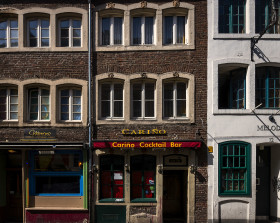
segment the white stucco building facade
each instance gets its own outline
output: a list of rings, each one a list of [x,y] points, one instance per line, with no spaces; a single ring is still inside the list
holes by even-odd
[[[241,0],[208,0],[208,125],[208,146],[213,148],[213,152],[209,153],[208,162],[208,222],[254,222],[258,220],[280,222],[280,101],[280,35],[278,22],[255,45],[251,55],[251,39],[258,36],[261,31],[268,25],[271,13],[269,1],[249,0],[245,1]]]

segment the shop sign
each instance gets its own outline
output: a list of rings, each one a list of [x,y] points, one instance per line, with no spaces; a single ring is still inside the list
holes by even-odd
[[[123,129],[122,132],[123,135],[166,135],[167,133],[167,131],[165,130],[151,129],[153,130],[135,130],[127,129]]]
[[[34,140],[43,140],[41,141],[48,140],[54,140],[56,135],[56,131],[53,129],[25,129],[24,132],[24,139],[29,140],[27,139]]]
[[[164,159],[164,166],[187,166],[187,156],[179,155],[168,155],[170,156],[165,156]]]
[[[257,127],[257,131],[280,131],[280,126],[270,125],[272,126],[268,125],[258,125]]]
[[[163,142],[149,142],[145,141],[139,142],[124,142],[117,141],[113,142],[94,142],[94,148],[198,148],[202,145],[201,144],[200,142],[183,142],[179,141]]]

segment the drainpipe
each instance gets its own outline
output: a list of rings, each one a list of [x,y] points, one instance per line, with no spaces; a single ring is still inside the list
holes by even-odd
[[[91,115],[92,117],[91,104],[91,26],[91,13],[92,15],[91,8],[91,0],[88,0],[88,4],[89,8],[88,13],[89,13],[88,20],[88,123],[89,139],[88,158],[89,161],[88,166],[89,173],[88,178],[89,176],[88,185],[88,204],[89,218],[89,222],[92,222],[91,209],[92,201],[91,197],[92,197],[92,150],[92,139],[91,134],[92,128],[91,130],[92,124],[92,120]]]

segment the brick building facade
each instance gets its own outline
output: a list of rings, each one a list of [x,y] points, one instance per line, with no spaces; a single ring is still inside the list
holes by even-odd
[[[171,2],[157,1],[150,2],[126,1],[116,1],[112,3],[101,1],[95,1],[95,50],[93,54],[93,72],[96,92],[95,99],[96,108],[94,114],[96,121],[94,132],[94,155],[93,159],[95,188],[93,194],[94,219],[98,222],[111,222],[105,216],[110,216],[116,222],[207,222],[207,158],[206,135],[206,107],[207,71],[206,67],[207,45],[206,1],[175,1]],[[173,38],[169,44],[167,35],[168,19],[172,19]],[[180,18],[183,18],[184,30],[184,38],[180,43]],[[172,103],[168,104],[168,87],[172,87]],[[149,30],[149,19],[153,20],[153,36]],[[181,98],[186,110],[181,113],[179,102]],[[110,89],[111,94],[106,96],[105,89]],[[152,108],[148,106],[148,100],[152,101]],[[118,102],[123,106],[123,110],[119,109]],[[169,111],[166,107],[173,107],[173,111]],[[122,30],[122,35],[118,34],[118,29]],[[149,43],[149,35],[154,37]],[[122,28],[116,24],[122,23]],[[110,162],[111,166],[104,163]],[[118,91],[122,92],[121,97]]]
[[[57,1],[41,1],[37,3],[33,1],[0,1],[0,14],[0,86],[1,90],[0,157],[1,162],[0,171],[1,178],[0,189],[0,222],[82,222],[88,219],[87,188],[87,166],[88,120],[87,116],[88,72],[88,1],[68,1],[57,3]]]

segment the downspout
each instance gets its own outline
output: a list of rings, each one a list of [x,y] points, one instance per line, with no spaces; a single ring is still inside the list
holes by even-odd
[[[91,21],[91,13],[92,15],[91,8],[91,0],[88,0],[89,13],[88,20],[88,128],[89,126],[88,131],[89,136],[88,141],[89,141],[88,152],[88,161],[89,159],[88,168],[89,173],[88,176],[89,180],[88,181],[88,206],[89,218],[89,222],[92,222],[91,209],[92,201],[91,197],[92,197],[92,171],[92,139],[91,134],[92,128],[91,130],[92,125],[92,121],[91,100],[91,26],[92,28]]]

